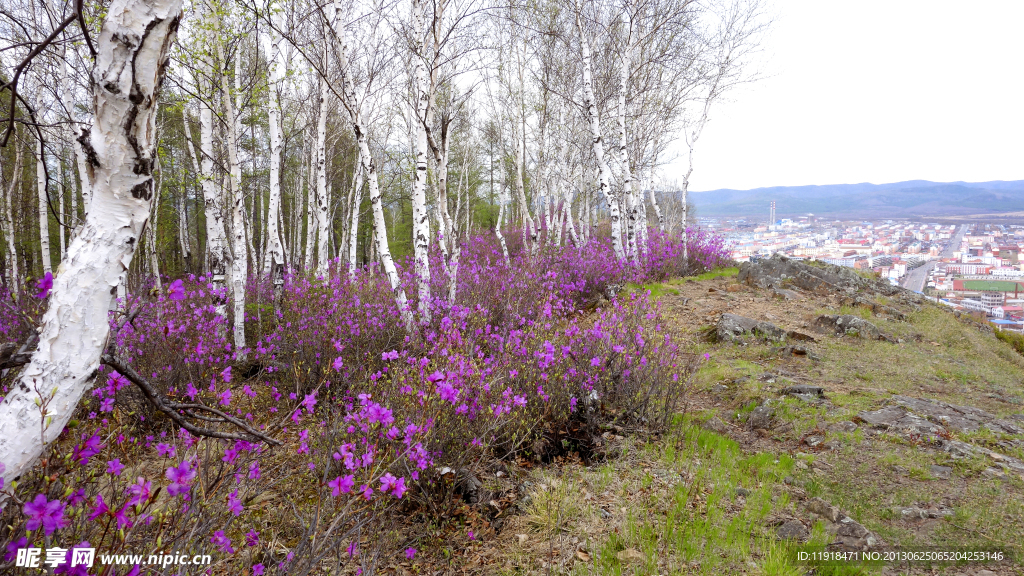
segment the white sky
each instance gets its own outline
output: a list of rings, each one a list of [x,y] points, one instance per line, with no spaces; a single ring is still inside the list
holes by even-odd
[[[731,94],[731,101],[718,104],[695,150],[695,166],[690,189],[700,191],[721,188],[747,189],[766,186],[870,182],[883,183],[917,179],[948,181],[1024,180],[1024,0],[977,0],[969,2],[890,0],[776,0],[769,8],[776,16],[772,32],[764,46],[764,70],[769,78]],[[685,165],[683,157],[665,170],[666,178],[679,178]]]

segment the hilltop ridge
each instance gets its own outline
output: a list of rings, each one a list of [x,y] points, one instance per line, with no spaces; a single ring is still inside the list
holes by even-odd
[[[829,217],[938,217],[975,214],[988,212],[1001,213],[1024,210],[1024,181],[957,182],[941,183],[922,180],[911,180],[902,182],[879,184],[868,183],[766,187],[749,190],[722,189],[690,193],[690,198],[701,216],[762,216],[768,213],[768,206],[771,201],[776,201],[778,215],[804,215],[808,213]]]

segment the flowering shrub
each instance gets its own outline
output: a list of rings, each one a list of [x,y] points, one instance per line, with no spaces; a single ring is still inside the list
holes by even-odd
[[[294,273],[287,275],[279,308],[273,305],[273,287],[263,279],[248,280],[247,349],[233,350],[226,318],[216,313],[228,290],[204,277],[176,278],[155,301],[129,295],[128,309],[141,309],[130,323],[112,314],[116,354],[172,401],[213,407],[283,443],[279,448],[246,440],[195,436],[158,412],[126,377],[106,368],[74,420],[36,472],[5,488],[17,504],[6,506],[0,536],[14,548],[88,542],[106,554],[180,552],[214,555],[236,574],[309,573],[326,565],[362,564],[361,555],[395,511],[445,499],[453,489],[439,471],[463,469],[484,458],[542,456],[538,436],[571,422],[593,432],[602,421],[643,422],[652,428],[664,425],[678,405],[697,361],[681,351],[661,327],[657,306],[644,294],[626,294],[605,302],[610,287],[705,270],[726,261],[720,238],[700,232],[692,233],[687,260],[677,239],[652,232],[638,264],[619,263],[607,242],[596,238],[583,249],[545,247],[534,254],[514,253],[510,267],[493,240],[477,236],[463,246],[454,300],[450,300],[440,254],[433,253],[431,319],[408,333],[385,278],[373,267],[320,279]],[[17,331],[18,316],[0,311],[0,330]],[[400,267],[407,294],[415,294],[412,265]]]

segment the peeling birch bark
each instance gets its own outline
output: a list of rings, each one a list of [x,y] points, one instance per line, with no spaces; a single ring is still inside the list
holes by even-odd
[[[245,339],[245,290],[248,271],[248,256],[244,212],[244,196],[241,187],[241,168],[238,155],[238,145],[236,105],[226,83],[222,83],[223,91],[221,100],[224,107],[226,118],[226,144],[229,167],[229,193],[231,205],[231,246],[232,250],[230,279],[233,309],[233,334],[234,350],[236,359],[244,359]],[[220,61],[224,61],[223,45],[218,39],[217,48]],[[236,60],[236,82],[238,77]]]
[[[317,260],[316,274],[321,277],[327,278],[329,274],[328,230],[329,226],[329,197],[327,181],[326,126],[326,122],[328,113],[326,89],[321,88],[320,107],[317,126],[316,157],[317,175],[316,204],[317,238],[316,254]]]
[[[593,86],[592,60],[591,51],[579,12],[582,8],[577,4],[576,22],[580,37],[582,50],[583,70],[583,90],[585,110],[589,121],[592,139],[592,148],[599,170],[599,188],[609,208],[613,246],[616,256],[620,260],[626,260],[623,244],[620,208],[618,200],[611,192],[610,185],[611,171],[605,159],[604,145]]]
[[[424,12],[424,0],[412,0],[411,17],[415,51],[413,55],[415,102],[415,114],[416,118],[414,137],[415,169],[412,191],[412,206],[414,259],[418,291],[418,309],[422,321],[430,322],[430,274],[428,248],[429,250],[429,222],[426,204],[427,162],[428,144],[425,124],[428,107],[429,92],[426,69],[423,59],[425,55],[426,27]]]
[[[92,73],[95,122],[85,143],[88,157],[87,178],[94,195],[84,226],[76,233],[55,278],[47,311],[43,317],[38,348],[16,384],[0,405],[0,460],[6,467],[0,474],[6,486],[27,472],[66,426],[95,372],[109,335],[108,311],[121,275],[129,267],[150,212],[154,190],[153,171],[156,152],[156,116],[158,96],[181,13],[181,0],[112,0],[98,40],[98,53]]]

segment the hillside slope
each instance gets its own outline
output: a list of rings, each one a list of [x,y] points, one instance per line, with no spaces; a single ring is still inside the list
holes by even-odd
[[[1024,525],[1024,358],[982,326],[907,292],[833,276],[834,267],[824,267],[824,282],[808,282],[803,272],[794,283],[752,272],[748,269],[708,279],[686,279],[646,287],[659,297],[670,330],[710,358],[696,377],[685,415],[671,434],[649,438],[638,431],[610,429],[603,435],[605,461],[562,460],[558,466],[522,471],[518,504],[493,539],[472,546],[461,568],[479,574],[947,574],[965,575],[1022,574],[1020,565],[1009,561],[932,567],[878,563],[861,566],[798,561],[797,552],[826,549],[883,550],[887,547],[998,550],[1021,557]]]

